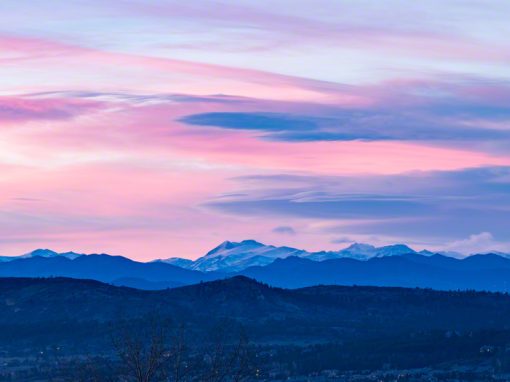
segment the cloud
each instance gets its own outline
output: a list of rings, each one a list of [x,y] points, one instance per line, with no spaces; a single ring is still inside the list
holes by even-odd
[[[239,192],[243,196],[212,200],[207,205],[212,208],[236,215],[249,216],[276,217],[329,221],[333,224],[340,223],[337,231],[348,235],[367,234],[384,235],[406,239],[433,238],[440,240],[450,240],[477,232],[489,231],[496,235],[505,235],[510,222],[508,207],[510,203],[510,167],[487,167],[453,171],[414,172],[396,175],[318,176],[299,176],[285,175],[238,178]]]
[[[289,199],[277,199],[234,201],[219,203],[209,203],[208,206],[219,208],[225,211],[237,214],[276,216],[290,216],[321,219],[343,219],[386,218],[406,216],[410,217],[417,216],[432,212],[434,206],[429,203],[401,198],[395,199],[382,196],[337,196],[332,200],[314,200],[312,195],[309,200],[300,200],[299,196],[289,195]]]
[[[222,95],[197,96],[192,94],[152,93],[141,94],[125,92],[114,92],[61,90],[59,91],[49,91],[26,94],[27,97],[46,98],[52,99],[57,98],[90,99],[101,101],[107,101],[126,102],[135,106],[146,104],[165,103],[169,104],[176,103],[183,103],[181,104],[192,103],[231,104],[238,104],[247,102],[249,99],[238,97]]]
[[[160,80],[165,76],[172,79],[172,88],[176,94],[183,90],[197,94],[203,94],[204,89],[214,89],[221,94],[228,94],[231,88],[233,94],[244,96],[257,96],[268,99],[315,99],[322,98],[324,94],[344,93],[348,87],[334,82],[304,78],[297,76],[273,73],[269,71],[252,69],[147,55],[103,50],[41,38],[21,37],[0,34],[0,42],[7,58],[0,58],[0,65],[17,69],[23,65],[29,68],[39,64],[40,70],[47,70],[49,76],[54,82],[68,86],[78,83],[80,87],[90,89],[90,77],[96,79],[101,78],[97,72],[99,67],[106,74],[114,72],[118,75],[114,79],[106,77],[104,80],[109,88],[125,88],[127,82],[140,89],[147,88],[140,81],[145,81],[149,75]],[[33,82],[32,87],[37,88],[41,86],[41,76],[32,76],[30,71],[24,80],[28,79]],[[72,80],[62,82],[64,74],[70,76]],[[159,89],[168,89],[165,85]],[[42,83],[46,85],[47,77]],[[197,82],[197,77],[203,80]],[[153,90],[154,86],[148,88]],[[69,71],[70,66],[73,70]]]
[[[216,7],[184,4],[172,1],[164,4],[150,4],[146,2],[130,1],[115,13],[130,17],[144,15],[151,24],[165,24],[171,19],[173,28],[184,34],[191,30],[199,36],[170,46],[177,48],[205,50],[210,49],[224,49],[236,52],[248,46],[255,46],[255,51],[302,48],[308,55],[310,49],[325,48],[332,51],[342,48],[367,50],[394,55],[408,55],[441,59],[456,59],[507,62],[509,55],[504,40],[484,23],[480,23],[480,14],[504,31],[506,25],[504,15],[508,13],[508,6],[501,3],[487,8],[483,2],[458,3],[428,2],[426,6],[414,3],[403,5],[396,1],[385,2],[386,7],[400,10],[394,14],[387,13],[386,9],[373,4],[322,1],[312,6],[306,2],[292,2],[282,1],[269,8],[263,4],[247,3],[225,4]],[[458,18],[451,15],[463,15]],[[471,26],[476,23],[477,29]]]
[[[295,235],[296,233],[296,231],[290,226],[279,226],[274,228],[273,228],[272,232],[280,234],[289,235]]]
[[[510,252],[510,242],[498,242],[490,232],[482,232],[478,234],[473,234],[465,239],[454,241],[446,245],[445,249],[452,251],[459,252],[466,255],[483,253],[494,252]]]
[[[274,104],[270,106],[261,100],[252,101],[253,108],[258,106],[258,111],[246,111],[246,105],[239,105],[237,110],[191,114],[180,118],[180,122],[188,125],[220,128],[230,130],[244,130],[257,132],[259,137],[268,140],[293,142],[328,141],[410,141],[450,147],[466,146],[489,151],[498,146],[500,150],[507,150],[510,146],[510,106],[500,100],[510,98],[510,84],[504,83],[494,84],[478,79],[458,79],[458,81],[439,80],[433,81],[407,81],[366,86],[351,87],[351,96],[366,100],[364,104],[314,107],[310,104]]]
[[[0,97],[0,121],[15,121],[38,120],[58,120],[69,119],[89,111],[95,111],[101,107],[101,103],[97,102],[63,98],[43,99],[37,99],[18,96],[19,97]]]
[[[335,239],[331,240],[331,243],[336,244],[346,244],[355,242],[355,240],[351,238],[347,237],[342,237]]]
[[[230,129],[255,130],[273,132],[278,132],[290,130],[293,131],[313,131],[317,128],[317,124],[310,119],[289,115],[280,114],[248,113],[216,112],[211,113],[206,113],[191,115],[180,119],[179,121],[192,125],[205,126],[212,126]]]
[[[510,131],[457,126],[451,122],[447,123],[439,121],[430,124],[427,120],[433,116],[401,115],[397,112],[348,110],[338,111],[337,117],[304,116],[288,114],[261,113],[220,112],[193,114],[178,120],[189,125],[218,127],[226,129],[251,130],[263,132],[262,136],[269,139],[281,141],[349,141],[354,140],[377,141],[393,140],[398,141],[446,141],[450,140],[470,141],[510,139]],[[495,114],[482,109],[480,118]],[[506,116],[510,118],[510,108],[504,112]]]

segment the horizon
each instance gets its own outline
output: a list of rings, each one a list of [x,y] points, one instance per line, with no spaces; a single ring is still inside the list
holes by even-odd
[[[80,1],[49,7],[40,0],[20,1],[6,0],[0,4],[5,21],[0,29],[0,202],[0,255],[16,256],[41,247],[64,253],[69,247],[85,253],[113,253],[139,261],[168,257],[199,258],[225,237],[251,237],[260,242],[315,251],[334,250],[358,241],[379,247],[401,242],[417,250],[450,251],[466,254],[494,251],[510,253],[510,104],[510,45],[508,41],[510,2],[495,0],[490,7],[485,1],[405,3],[396,0],[351,2],[320,0],[314,3],[285,0],[274,2],[247,0],[185,4],[176,0]]]
[[[263,243],[253,239],[243,239],[245,240],[235,241],[226,240],[211,248],[203,254],[197,255],[192,258],[186,258],[178,256],[171,256],[159,258],[146,259],[142,260],[134,258],[118,253],[94,252],[87,253],[83,251],[75,250],[56,251],[51,248],[36,248],[23,254],[11,255],[0,255],[0,257],[10,257],[15,258],[33,254],[38,251],[47,251],[54,252],[58,255],[67,254],[71,253],[82,256],[97,255],[105,255],[117,257],[122,257],[139,262],[151,262],[159,260],[180,259],[184,259],[194,261],[206,256],[209,252],[221,246],[226,243],[237,245],[241,245],[245,242],[254,242],[266,246],[280,248],[271,244]],[[409,248],[412,252],[420,255],[429,256],[422,253],[429,252],[435,255],[439,255],[453,258],[461,260],[471,256],[484,255],[496,255],[505,257],[506,255],[510,256],[510,254],[495,250],[490,250],[468,253],[463,253],[454,251],[442,250],[430,250],[426,248],[418,249],[411,247],[404,243],[395,243],[382,246],[375,246],[369,243],[354,242],[331,250],[327,250],[311,251],[305,248],[299,248],[289,247],[291,248],[304,251],[309,253],[324,252],[340,252],[358,245],[366,245],[378,249],[388,247],[404,246]]]

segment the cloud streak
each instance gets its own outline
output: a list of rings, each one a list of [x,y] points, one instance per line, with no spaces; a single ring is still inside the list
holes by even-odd
[[[61,120],[70,119],[76,116],[101,109],[101,104],[98,102],[64,98],[59,99],[55,98],[51,99],[35,99],[24,97],[0,97],[0,121],[9,122],[17,121],[19,122],[33,120]]]
[[[397,175],[334,177],[306,177],[286,175],[238,178],[239,185],[248,184],[256,191],[250,192],[242,188],[238,190],[239,196],[211,201],[207,206],[235,215],[281,216],[317,220],[325,219],[335,222],[345,222],[338,229],[340,234],[374,234],[393,237],[404,237],[408,240],[454,237],[465,237],[484,228],[500,237],[507,235],[507,225],[510,201],[510,167],[489,167],[454,171],[419,172]]]
[[[355,108],[338,106],[307,115],[301,113],[298,108],[281,112],[214,112],[195,114],[183,117],[179,121],[192,126],[208,126],[226,129],[256,131],[264,138],[279,141],[349,141],[353,140],[376,141],[412,141],[433,144],[456,146],[470,144],[472,148],[492,145],[507,150],[510,137],[510,107],[501,100],[510,97],[510,86],[505,83],[494,86],[480,80],[471,79],[459,84],[455,84],[444,81],[402,83],[392,87],[388,93],[383,90],[391,84],[382,84],[377,87],[360,87],[352,91],[366,98],[368,102]]]

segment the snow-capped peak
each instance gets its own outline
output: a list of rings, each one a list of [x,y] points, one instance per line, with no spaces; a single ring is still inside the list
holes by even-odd
[[[413,249],[406,245],[402,244],[393,244],[395,245],[390,245],[377,248],[376,249],[376,257],[392,256],[409,254],[413,254],[417,252],[413,250]]]
[[[240,242],[235,242],[225,241],[207,253],[204,257],[208,257],[223,256],[226,252],[234,250],[235,251],[245,251],[255,249],[255,248],[266,247],[265,245],[254,240],[244,240]]]
[[[196,260],[189,268],[197,270],[213,270],[217,271],[220,270],[237,271],[253,265],[266,265],[278,258],[284,258],[293,255],[297,256],[306,252],[294,248],[286,247],[277,247],[261,243],[254,240],[244,240],[240,242],[224,242],[209,252],[204,256]]]
[[[64,257],[70,259],[74,259],[83,255],[73,252],[69,252],[59,253],[49,249],[37,249],[33,251],[32,251],[21,256],[18,257],[20,258],[24,258],[43,257],[47,258],[54,257]]]
[[[37,249],[23,255],[17,256],[0,256],[0,262],[7,262],[19,259],[24,259],[38,257],[50,258],[57,257],[64,257],[72,260],[83,255],[78,253],[73,252],[69,252],[59,253],[49,249]]]

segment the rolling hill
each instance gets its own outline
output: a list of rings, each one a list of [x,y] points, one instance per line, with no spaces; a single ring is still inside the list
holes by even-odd
[[[265,373],[275,368],[297,375],[305,375],[331,369],[344,370],[383,369],[390,365],[397,368],[426,367],[447,362],[468,362],[472,365],[501,361],[510,338],[508,319],[510,315],[510,296],[500,293],[439,291],[411,288],[319,286],[291,290],[272,287],[241,276],[160,291],[146,291],[109,285],[97,281],[62,278],[0,278],[0,350],[3,354],[44,355],[49,362],[55,363],[55,348],[59,353],[84,359],[90,354],[107,357],[112,353],[112,338],[126,335],[126,326],[134,336],[145,332],[155,318],[172,332],[184,325],[188,346],[203,350],[218,333],[227,332],[229,344],[236,344],[239,329],[247,335],[252,345],[252,359]]]
[[[293,340],[306,337],[310,340],[317,341],[399,334],[406,331],[445,330],[458,331],[507,328],[510,315],[510,295],[480,292],[447,292],[422,289],[367,287],[320,286],[291,290],[272,287],[242,276],[160,291],[145,291],[123,287],[118,287],[91,280],[80,280],[64,278],[0,278],[0,326],[13,328],[29,325],[50,327],[50,332],[57,332],[67,325],[77,326],[93,322],[98,324],[127,318],[131,319],[142,318],[156,311],[161,319],[168,318],[201,329],[226,319],[237,322],[248,328],[250,333],[255,334],[258,341]]]

